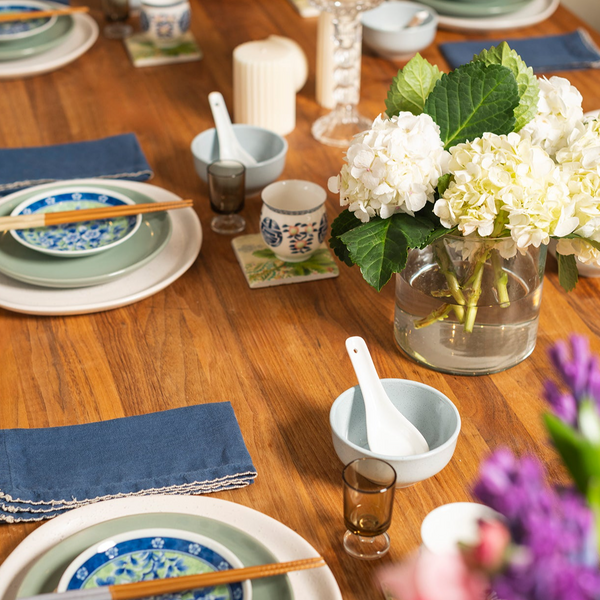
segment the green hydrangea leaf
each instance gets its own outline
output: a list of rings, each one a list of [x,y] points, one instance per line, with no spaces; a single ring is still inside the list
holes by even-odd
[[[417,115],[422,113],[427,98],[442,75],[437,66],[431,64],[417,53],[398,73],[391,83],[385,103],[388,117],[396,116],[402,111],[407,111]]]
[[[352,262],[359,265],[364,279],[379,292],[389,280],[393,273],[401,272],[405,266],[409,249],[422,247],[435,226],[427,219],[417,215],[413,217],[402,213],[398,213],[387,219],[375,218],[370,221],[348,231],[339,237],[346,247]]]
[[[532,68],[527,66],[516,51],[512,50],[505,41],[497,46],[483,51],[472,60],[479,61],[487,65],[496,64],[504,66],[510,69],[516,79],[520,101],[514,112],[516,123],[513,131],[519,131],[536,115],[539,96],[539,84]]]
[[[474,62],[462,66],[449,73],[443,75],[425,102],[424,112],[430,115],[440,128],[441,137],[445,147],[449,148],[459,143],[481,137],[486,131],[498,134],[507,134],[513,131],[515,123],[514,110],[519,104],[518,85],[511,70],[501,65],[487,65],[481,62]]]
[[[578,273],[575,255],[562,255],[557,252],[556,257],[558,264],[558,273],[560,285],[568,292],[572,291],[575,288],[578,281]]]
[[[437,187],[438,196],[441,197],[449,186],[451,181],[452,181],[454,176],[450,173],[447,173],[439,177]]]
[[[351,266],[354,264],[349,254],[345,244],[341,241],[340,236],[349,231],[360,226],[361,222],[353,213],[346,209],[336,217],[331,226],[331,236],[328,243],[338,258],[343,261],[346,265]]]

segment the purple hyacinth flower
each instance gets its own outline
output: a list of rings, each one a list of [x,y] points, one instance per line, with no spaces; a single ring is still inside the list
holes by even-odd
[[[547,380],[544,385],[544,396],[546,400],[552,408],[554,413],[561,419],[572,426],[576,426],[577,422],[577,402],[573,396],[569,393],[562,393],[556,384],[551,380]]]

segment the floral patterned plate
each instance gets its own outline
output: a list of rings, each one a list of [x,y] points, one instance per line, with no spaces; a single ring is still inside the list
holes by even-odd
[[[0,22],[0,42],[3,42],[26,38],[44,32],[54,25],[57,20],[57,16],[41,18]],[[32,0],[4,0],[0,2],[0,15],[13,12],[21,12],[25,13],[34,12],[38,12],[50,8],[45,3]]]
[[[114,536],[93,545],[77,557],[66,570],[60,580],[57,591],[90,589],[111,585],[196,574],[243,567],[241,561],[227,548],[211,539],[197,534],[180,530],[160,528],[132,531]],[[251,584],[247,581],[190,591],[177,595],[178,600],[251,600]]]
[[[71,223],[11,231],[12,237],[21,244],[31,249],[47,254],[64,257],[77,257],[89,255],[112,248],[133,236],[142,222],[142,215]],[[21,203],[11,212],[11,216],[46,213],[117,206],[136,203],[123,194],[113,191],[83,187],[65,187],[36,195]]]

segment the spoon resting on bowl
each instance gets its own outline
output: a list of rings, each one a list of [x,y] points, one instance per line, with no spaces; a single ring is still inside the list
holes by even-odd
[[[346,347],[359,382],[365,406],[366,419],[367,439],[370,450],[378,454],[390,456],[407,456],[425,453],[429,451],[428,443],[416,427],[395,407],[382,386],[366,343],[361,337],[356,336],[346,339]]]

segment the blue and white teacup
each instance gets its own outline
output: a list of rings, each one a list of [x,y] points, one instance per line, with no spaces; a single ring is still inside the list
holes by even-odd
[[[179,44],[183,35],[188,31],[190,24],[190,5],[188,0],[141,0],[140,27],[158,48],[169,48]]]
[[[307,260],[319,247],[326,237],[328,226],[325,209],[326,191],[320,186],[311,182],[299,180],[286,180],[272,183],[263,190],[262,194],[263,206],[262,205],[260,227],[263,239],[269,248],[273,250],[277,258],[285,262],[301,262]]]

